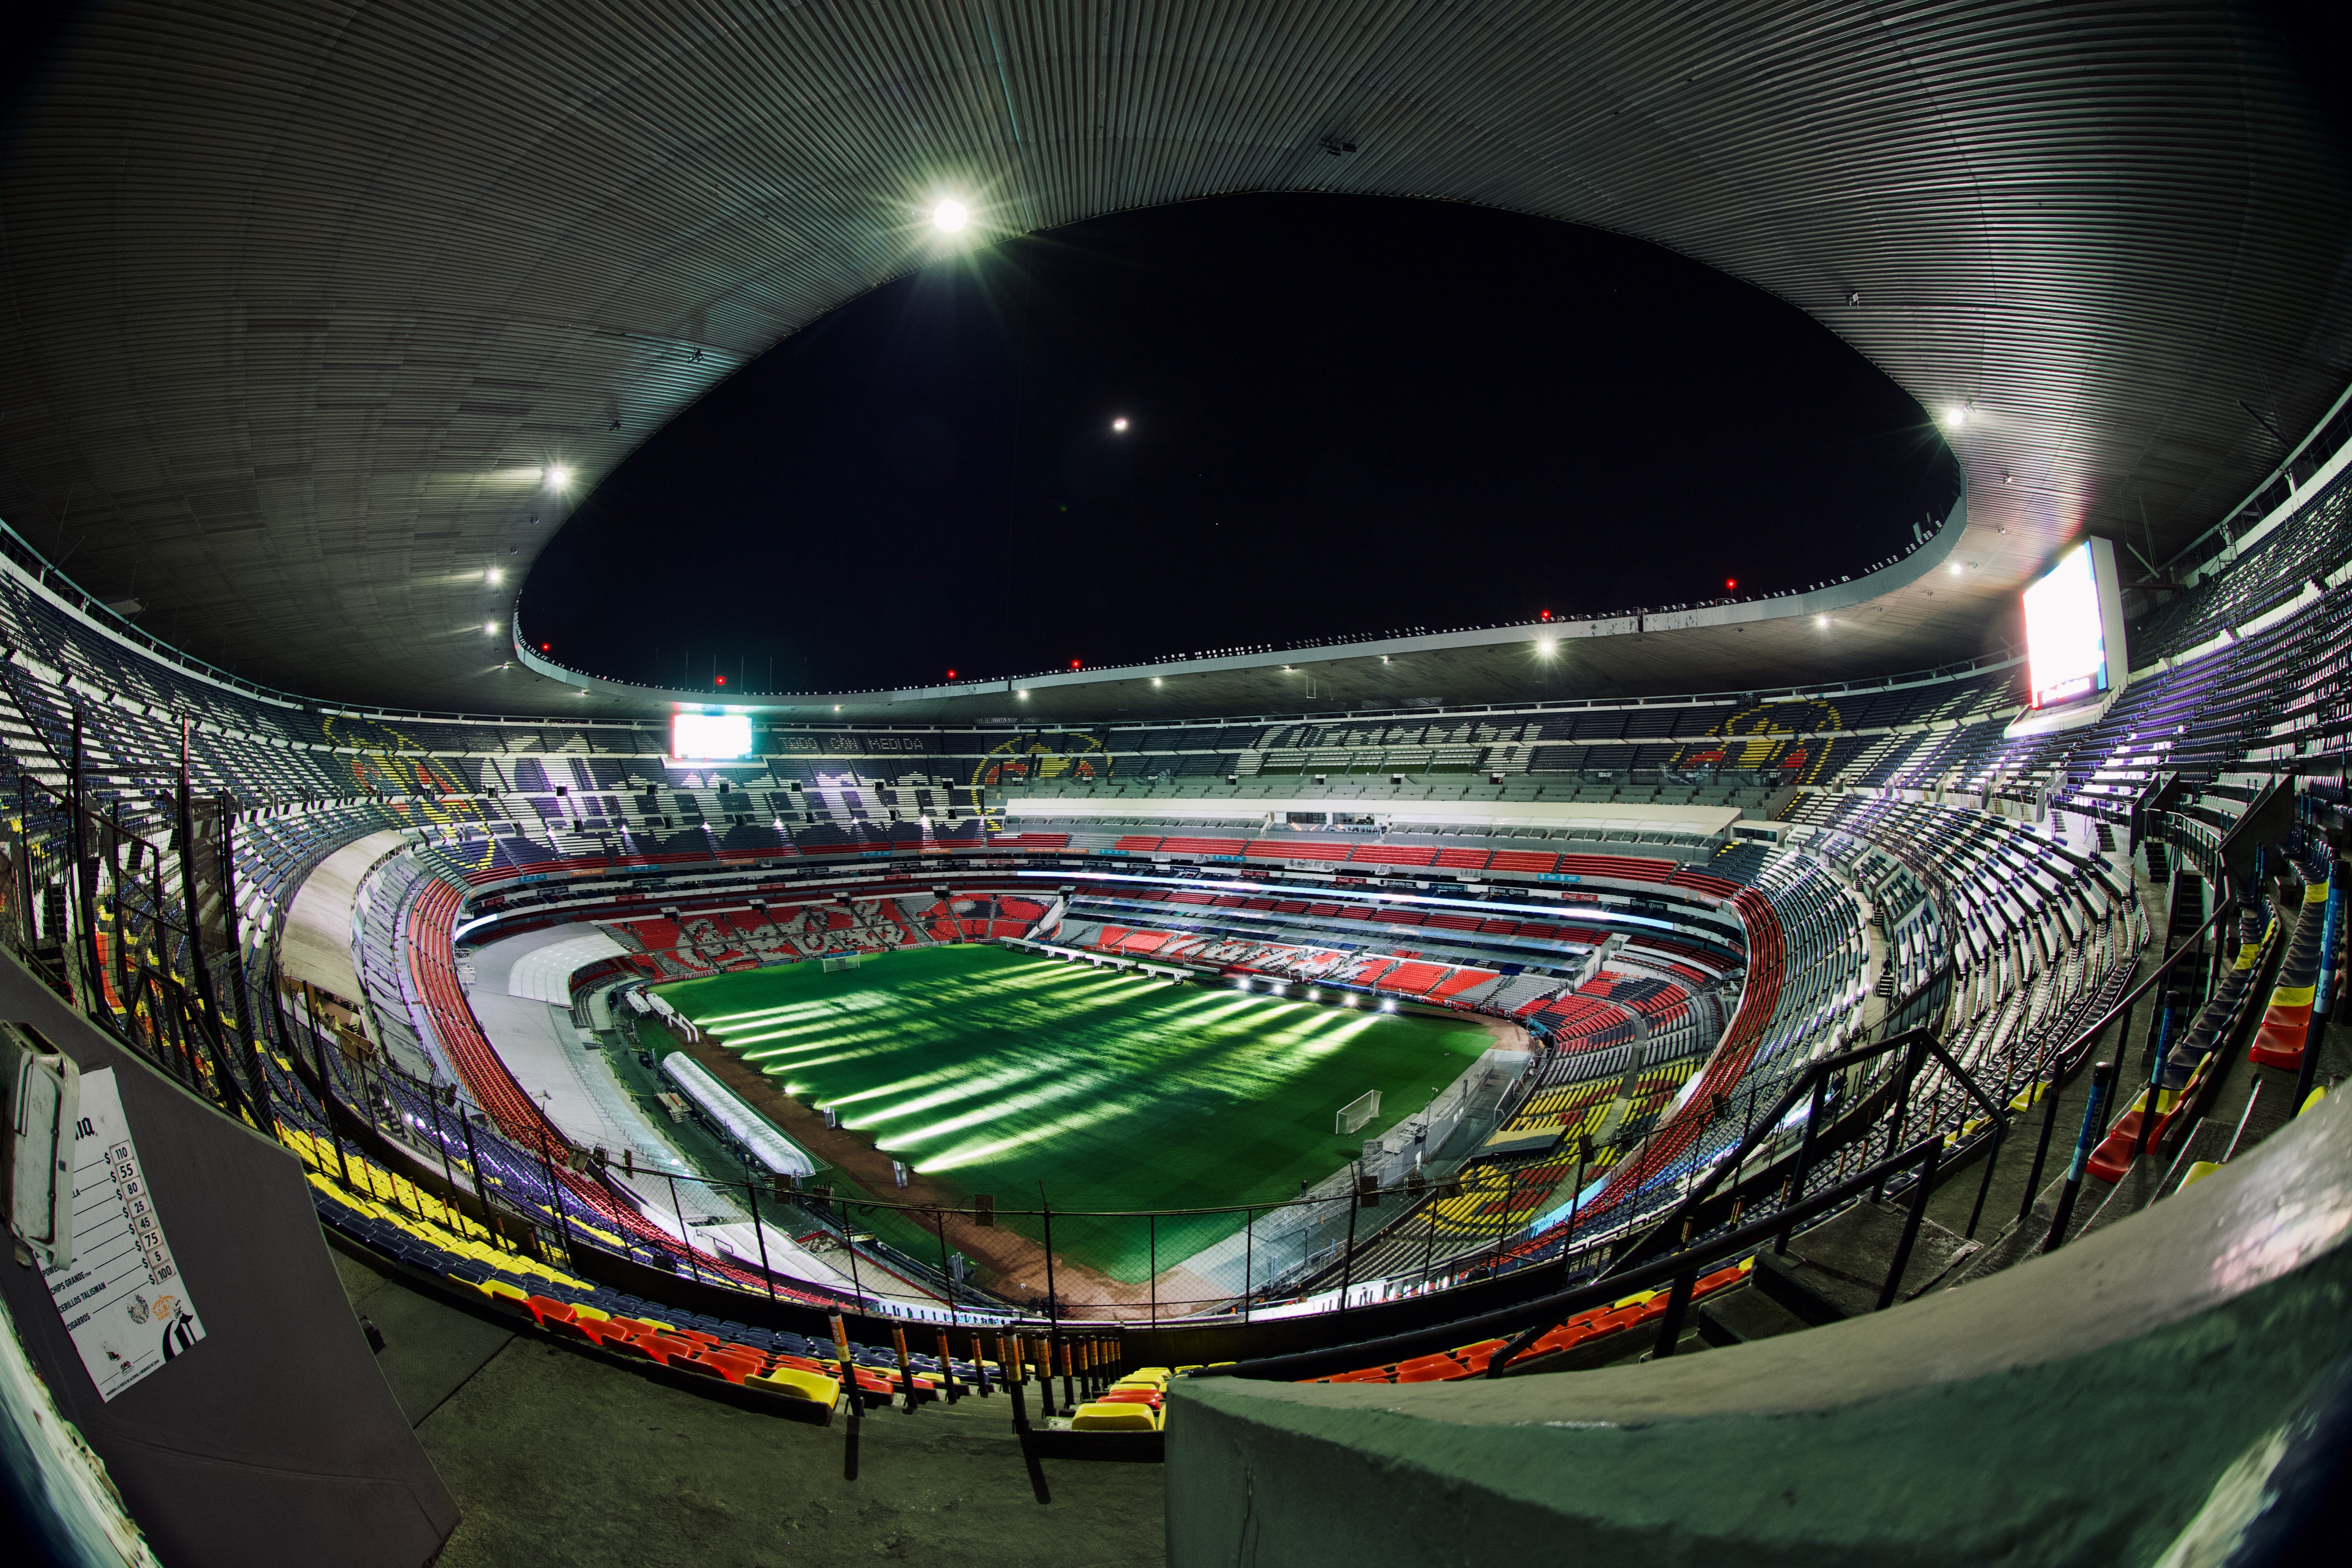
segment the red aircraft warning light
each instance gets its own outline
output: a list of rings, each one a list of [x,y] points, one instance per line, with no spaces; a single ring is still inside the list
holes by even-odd
[[[946,671],[946,678],[952,680],[956,678],[957,673],[954,669],[950,668]]]
[[[546,653],[551,651],[551,645],[546,643],[541,643],[541,652]]]
[[[1081,661],[1074,659],[1070,663],[1070,667],[1073,671],[1081,669]]]
[[[727,684],[726,679],[722,674],[716,677],[716,684],[722,686]]]
[[[1738,584],[1736,578],[1726,578],[1724,585],[1727,591],[1736,591]]]

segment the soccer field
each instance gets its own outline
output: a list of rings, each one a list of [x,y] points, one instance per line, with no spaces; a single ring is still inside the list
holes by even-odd
[[[1288,1199],[1345,1164],[1351,1145],[1416,1113],[1494,1041],[1480,1026],[1153,980],[978,945],[896,952],[832,975],[807,962],[662,987],[667,1000],[808,1104],[830,1110],[918,1171],[966,1193],[991,1193],[1001,1208],[1036,1207],[1040,1183],[1055,1209],[1167,1209]],[[1055,1249],[1128,1283],[1147,1278],[1150,1248],[1142,1221],[1065,1219],[1055,1217]],[[1239,1228],[1239,1213],[1158,1225],[1157,1260],[1162,1270]],[[1382,1091],[1381,1115],[1349,1139],[1333,1134],[1336,1110],[1370,1088]]]

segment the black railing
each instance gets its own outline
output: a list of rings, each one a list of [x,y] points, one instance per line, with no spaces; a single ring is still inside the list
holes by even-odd
[[[1941,1136],[1929,1136],[1852,1175],[1777,1214],[1698,1242],[1674,1255],[1521,1305],[1407,1333],[1294,1354],[1238,1362],[1229,1366],[1199,1368],[1191,1376],[1233,1376],[1261,1380],[1307,1381],[1438,1353],[1509,1335],[1514,1337],[1487,1362],[1486,1375],[1500,1375],[1527,1346],[1580,1312],[1665,1283],[1687,1303],[1690,1281],[1719,1263],[1746,1257],[1768,1246],[1783,1224],[1803,1225],[1826,1215],[1902,1173],[1917,1171],[1912,1208],[1889,1285],[1898,1284],[1943,1146]]]

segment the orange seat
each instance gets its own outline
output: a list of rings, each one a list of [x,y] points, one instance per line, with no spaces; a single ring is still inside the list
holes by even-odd
[[[1448,1375],[1458,1374],[1463,1370],[1463,1364],[1451,1355],[1434,1354],[1412,1359],[1396,1364],[1394,1370],[1400,1382],[1410,1376],[1414,1382],[1430,1380],[1420,1375],[1433,1372]]]
[[[733,1354],[716,1347],[706,1347],[699,1354],[676,1359],[669,1364],[687,1370],[710,1372],[733,1384],[742,1384],[747,1376],[757,1375],[764,1370],[761,1358],[750,1354]]]
[[[1594,1331],[1591,1322],[1562,1324],[1541,1336],[1530,1348],[1529,1354],[1544,1354],[1564,1351],[1593,1336]]]
[[[1157,1409],[1160,1406],[1163,1396],[1155,1391],[1147,1389],[1125,1389],[1114,1388],[1100,1395],[1097,1403],[1148,1403]]]
[[[574,1321],[575,1313],[571,1305],[537,1294],[525,1296],[523,1303],[540,1327],[546,1328],[551,1323],[569,1324]]]

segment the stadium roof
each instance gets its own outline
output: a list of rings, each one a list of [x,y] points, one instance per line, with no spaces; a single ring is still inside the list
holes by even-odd
[[[921,213],[944,193],[971,202],[977,242],[1127,207],[1239,191],[1338,190],[1485,203],[1636,235],[1742,277],[1808,310],[1943,416],[1970,485],[1964,531],[1942,547],[1965,572],[1919,575],[1871,601],[1869,660],[1893,670],[1975,654],[2022,579],[2087,527],[2160,560],[2251,493],[2343,388],[2352,359],[2351,212],[2340,155],[2275,42],[2227,5],[1964,6],[1341,4],[1077,6],[1029,0],[905,5],[317,7],[131,0],[79,12],[19,105],[0,172],[9,382],[0,419],[0,516],[105,599],[139,601],[147,629],[251,678],[321,695],[481,711],[548,706],[552,689],[503,661],[507,600],[562,515],[541,470],[571,465],[576,497],[703,390],[826,310],[938,254]],[[1713,688],[1741,677],[1746,632],[1643,632],[1633,685]],[[1468,651],[1427,675],[1477,699],[1477,659]],[[1672,476],[1660,476],[1661,537],[1672,537]]]

